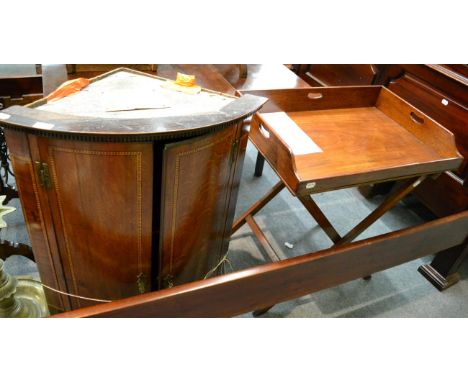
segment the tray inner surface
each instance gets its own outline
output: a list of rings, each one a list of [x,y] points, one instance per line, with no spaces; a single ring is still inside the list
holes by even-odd
[[[321,148],[322,152],[295,156],[296,169],[301,179],[318,179],[363,172],[374,171],[388,168],[435,161],[443,159],[436,151],[416,138],[416,137],[375,107],[367,107],[363,108],[354,108],[297,112],[288,112],[288,116],[310,136],[313,141]]]

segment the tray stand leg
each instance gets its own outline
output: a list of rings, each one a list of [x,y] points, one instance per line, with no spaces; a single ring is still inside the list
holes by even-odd
[[[412,191],[425,179],[426,175],[407,179],[390,195],[386,198],[384,202],[346,234],[342,238],[310,196],[297,196],[301,202],[320,226],[333,242],[335,246],[345,244],[352,241],[383,215],[391,209],[405,196]],[[253,215],[266,205],[271,199],[285,187],[285,186],[280,180],[266,195],[247,210],[234,224],[232,230],[232,234],[246,223],[248,223],[257,239],[269,256],[274,261],[273,257],[277,256],[267,239],[253,218]],[[268,311],[272,306],[257,310],[253,312],[254,317],[260,316]],[[368,281],[372,276],[367,276],[363,278]]]
[[[304,206],[316,221],[322,229],[332,241],[334,244],[341,240],[341,237],[319,207],[315,202],[309,194],[304,196],[298,196],[298,198]]]
[[[340,245],[348,243],[352,241],[383,215],[392,208],[405,196],[411,192],[425,179],[426,175],[421,176],[408,179],[402,182],[401,186],[397,188],[394,192],[387,197],[382,204],[378,206],[378,207],[337,242],[333,245]]]
[[[343,237],[341,237],[320,209],[310,196],[300,196],[298,197],[301,202],[324,231],[333,242],[335,246],[345,244],[352,241],[383,215],[392,208],[406,195],[421,183],[425,176],[420,176],[422,177],[411,178],[407,180],[377,208]],[[371,279],[371,274],[362,278],[367,281]]]
[[[282,181],[280,181],[274,185],[272,189],[259,200],[254,204],[234,223],[232,228],[231,235],[235,233],[239,229],[247,222],[246,218],[255,214],[261,209],[272,199],[282,190],[285,186]]]
[[[279,258],[263,232],[254,219],[253,216],[255,214],[261,209],[285,187],[284,182],[280,181],[273,186],[273,187],[269,192],[247,210],[233,225],[231,234],[233,234],[246,223],[248,224],[257,239],[268,256],[273,261],[277,261]],[[269,306],[252,312],[254,317],[260,316],[269,310],[274,306]]]

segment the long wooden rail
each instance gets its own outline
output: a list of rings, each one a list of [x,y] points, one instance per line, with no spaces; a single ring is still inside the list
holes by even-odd
[[[229,317],[256,310],[369,275],[406,262],[459,245],[462,251],[467,251],[468,220],[468,211],[413,227],[353,243],[260,266],[205,280],[193,282],[167,289],[81,309],[60,314],[53,317]]]

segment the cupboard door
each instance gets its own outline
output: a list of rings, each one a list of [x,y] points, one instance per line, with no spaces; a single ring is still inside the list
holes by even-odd
[[[35,259],[40,274],[41,282],[48,286],[58,290],[67,291],[67,287],[64,276],[55,234],[47,196],[42,192],[34,166],[33,158],[38,147],[28,139],[27,133],[5,129],[5,134],[9,150],[10,157],[14,171],[16,184],[19,194],[24,217]],[[44,289],[50,312],[59,312],[70,309],[70,302],[68,296],[53,292],[49,289]]]
[[[232,181],[237,153],[236,139],[241,126],[237,125],[219,132],[165,146],[163,157],[163,177],[161,205],[160,258],[160,287],[168,287],[203,278],[218,264],[227,248],[223,243],[230,238],[230,231],[226,234],[226,220],[228,216]]]
[[[102,300],[116,300],[150,290],[151,260],[153,155],[152,143],[99,143],[39,138],[38,143],[41,156],[48,166],[50,175],[50,187],[47,191],[54,221],[56,234],[69,293]],[[73,308],[96,304],[97,302],[71,298]]]

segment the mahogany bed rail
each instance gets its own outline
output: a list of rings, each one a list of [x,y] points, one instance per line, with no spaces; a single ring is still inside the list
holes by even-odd
[[[52,317],[229,317],[256,310],[328,288],[384,270],[388,268],[454,247],[458,247],[464,257],[468,252],[468,211],[412,227],[356,242],[320,251],[219,276],[133,297],[58,314]]]

